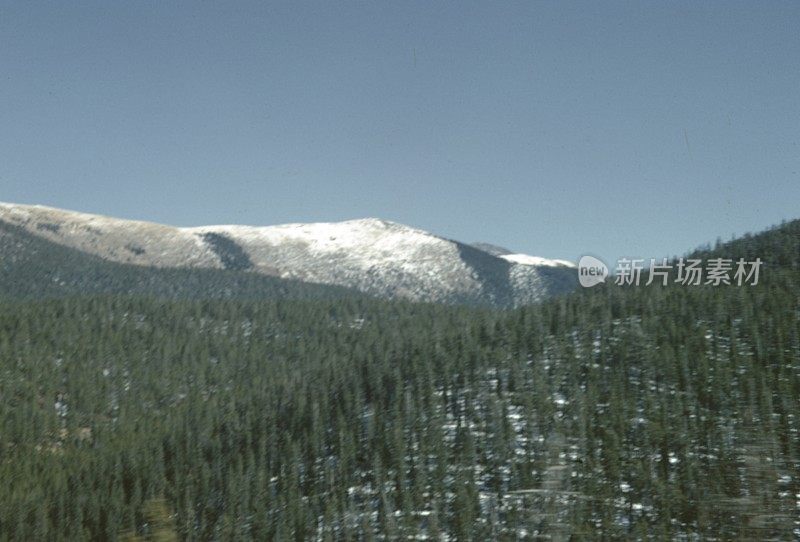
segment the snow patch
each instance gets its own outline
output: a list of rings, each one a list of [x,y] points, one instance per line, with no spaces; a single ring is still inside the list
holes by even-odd
[[[559,267],[577,267],[574,263],[566,260],[556,259],[550,259],[522,254],[504,254],[497,257],[499,257],[513,263],[525,265]]]

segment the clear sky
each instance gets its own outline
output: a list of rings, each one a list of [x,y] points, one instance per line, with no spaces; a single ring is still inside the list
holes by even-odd
[[[800,217],[800,2],[387,2],[50,2],[0,2],[0,201],[41,204],[178,225],[237,223],[258,225],[380,216],[464,241],[486,241],[536,255],[574,259],[587,252],[612,260],[622,256],[656,257],[680,254],[703,243]]]

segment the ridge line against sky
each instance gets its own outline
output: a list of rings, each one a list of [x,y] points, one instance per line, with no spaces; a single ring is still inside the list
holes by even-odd
[[[522,253],[573,260],[586,251],[610,261],[622,256],[659,257],[683,253],[703,243],[758,230],[800,215],[800,149],[798,145],[800,69],[800,2],[650,3],[459,3],[411,2],[400,4],[261,3],[211,4],[138,2],[130,4],[2,2],[0,12],[0,199],[183,226],[223,223],[260,225],[347,220],[375,216],[467,242],[486,241]]]

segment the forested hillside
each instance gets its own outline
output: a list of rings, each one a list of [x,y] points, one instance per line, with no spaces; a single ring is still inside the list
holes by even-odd
[[[800,538],[800,315],[799,222],[795,222],[700,253],[762,259],[765,263],[758,286],[601,286],[513,311],[496,311],[365,299],[277,300],[161,300],[122,296],[90,296],[33,301],[4,301],[0,310],[0,540],[392,540],[404,538],[464,540],[571,539],[790,540]]]

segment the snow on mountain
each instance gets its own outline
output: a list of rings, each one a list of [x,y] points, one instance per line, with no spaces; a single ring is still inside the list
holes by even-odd
[[[55,242],[116,262],[162,267],[222,267],[219,259],[200,237],[173,227],[148,222],[119,219],[98,215],[63,210],[46,206],[0,203],[0,220],[23,228],[29,232]]]
[[[469,268],[459,257],[457,248],[453,243],[420,230],[377,219],[365,219],[333,223],[291,224],[265,227],[227,226],[212,226],[183,229],[186,233],[223,235],[237,242],[251,259],[255,270],[310,282],[344,285],[374,294],[421,299],[438,299],[450,297],[461,291],[480,290],[480,284],[471,274]]]
[[[554,259],[548,259],[540,257],[523,254],[501,254],[499,257],[511,262],[524,265],[541,266],[550,266],[554,267],[558,266],[571,267],[577,267],[574,263],[566,260]]]
[[[493,255],[498,256],[506,254],[510,254],[514,252],[506,248],[489,243],[481,242],[475,242],[470,245],[478,249]]]
[[[228,225],[182,228],[62,210],[48,207],[0,203],[0,219],[41,237],[113,261],[146,266],[223,268],[267,274],[310,282],[350,287],[377,296],[418,300],[481,303],[510,306],[531,302],[572,288],[576,282],[571,262],[517,254],[502,254],[440,237],[418,229],[374,218],[331,223],[290,224],[261,227]]]

